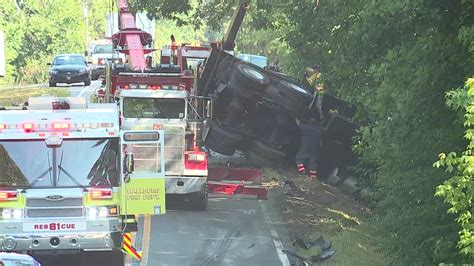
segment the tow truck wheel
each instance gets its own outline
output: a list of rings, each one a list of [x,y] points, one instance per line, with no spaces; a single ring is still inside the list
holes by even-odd
[[[192,202],[192,210],[197,211],[204,211],[207,209],[208,201],[208,195],[207,188],[204,192],[200,192]]]
[[[243,91],[250,91],[263,93],[270,83],[270,80],[262,73],[256,69],[250,66],[246,65],[239,65],[235,68],[234,72],[230,78],[229,82],[229,86],[235,90],[239,90],[243,92],[239,95],[244,94]]]
[[[58,85],[54,82],[49,82],[49,87],[55,87]]]
[[[85,86],[90,86],[91,84],[91,79],[89,78],[90,79],[86,79],[84,82]]]

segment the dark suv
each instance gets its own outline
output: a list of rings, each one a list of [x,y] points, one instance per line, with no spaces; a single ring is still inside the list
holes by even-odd
[[[83,56],[78,54],[61,54],[56,56],[55,56],[52,63],[48,63],[49,66],[51,66],[49,72],[49,87],[55,87],[59,83],[65,83],[69,84],[73,83],[84,82],[85,86],[89,86],[91,83],[91,75],[90,70]]]

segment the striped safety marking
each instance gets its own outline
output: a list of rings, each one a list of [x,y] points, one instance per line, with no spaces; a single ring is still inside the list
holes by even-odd
[[[125,252],[136,259],[140,261],[141,261],[142,256],[141,252],[139,252],[132,246],[131,237],[131,233],[124,233],[123,236],[123,245],[122,247]]]

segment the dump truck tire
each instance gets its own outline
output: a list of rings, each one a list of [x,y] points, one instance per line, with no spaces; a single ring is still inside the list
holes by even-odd
[[[231,76],[229,82],[229,86],[235,90],[233,91],[242,91],[237,94],[240,95],[247,95],[243,91],[253,91],[253,94],[257,93],[263,93],[268,86],[271,81],[265,75],[256,69],[247,65],[241,64],[236,67]]]
[[[236,149],[235,146],[233,146],[225,144],[222,143],[217,140],[211,138],[207,138],[205,142],[205,146],[210,149],[218,153],[229,156],[234,154]]]
[[[264,98],[282,107],[295,114],[301,113],[306,109],[308,109],[313,99],[313,95],[300,86],[286,81],[282,79],[276,88],[269,89],[265,91]]]
[[[243,136],[236,131],[229,127],[220,126],[216,123],[212,123],[209,132],[205,141],[205,146],[219,153],[226,155],[230,155],[234,154],[236,145],[243,139]]]

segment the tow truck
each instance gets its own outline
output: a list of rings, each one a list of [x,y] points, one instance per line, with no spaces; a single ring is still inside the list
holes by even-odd
[[[132,131],[120,130],[117,105],[113,104],[88,104],[85,98],[56,97],[44,96],[29,99],[29,110],[12,110],[2,111],[0,118],[0,251],[45,255],[71,253],[101,252],[115,265],[124,265],[123,256],[121,251],[124,233],[137,231],[136,215],[157,215],[165,213],[164,176],[164,135],[162,130],[150,130]],[[88,259],[88,255],[80,258]]]
[[[137,28],[134,17],[128,8],[128,3],[124,0],[117,1],[119,29],[111,38],[115,50],[126,55],[127,64],[121,65],[111,63],[107,65],[105,82],[106,86],[104,102],[118,102],[120,113],[120,129],[133,131],[152,130],[163,130],[165,134],[164,145],[166,152],[164,158],[165,168],[166,193],[168,197],[179,198],[189,203],[194,210],[203,210],[207,209],[208,193],[208,170],[206,153],[199,148],[200,136],[207,120],[211,119],[210,114],[211,103],[208,98],[193,95],[194,70],[176,62],[185,58],[180,54],[176,54],[176,48],[172,48],[172,53],[168,58],[171,62],[160,64],[154,64],[149,54],[154,52],[152,36],[148,33]],[[208,56],[209,48],[207,54],[201,55],[203,60]]]

